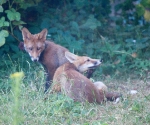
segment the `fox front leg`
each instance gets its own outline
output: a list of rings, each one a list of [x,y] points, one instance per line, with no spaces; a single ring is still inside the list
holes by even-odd
[[[46,93],[50,87],[51,85],[52,79],[48,73],[46,77],[45,88],[44,93]]]
[[[55,72],[57,67],[52,67],[54,68],[48,67],[47,69],[45,68],[46,73],[46,77],[45,90],[44,92],[47,92],[50,87],[51,86],[54,74],[54,72]],[[48,68],[49,70],[47,70]],[[50,69],[51,69],[52,70],[50,70]]]

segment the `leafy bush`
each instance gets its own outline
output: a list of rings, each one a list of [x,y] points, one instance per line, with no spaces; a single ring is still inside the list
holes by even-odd
[[[35,4],[36,3],[40,2],[40,0],[36,0],[35,3],[33,2],[34,1],[14,0],[10,0],[4,1],[6,0],[1,0],[0,3],[0,31],[0,40],[1,38],[0,45],[0,55],[3,55],[7,53],[19,53],[19,50],[16,41],[20,42],[22,35],[21,37],[21,32],[19,30],[23,26],[21,25],[26,24],[25,22],[21,20],[21,14],[22,10],[27,8],[28,7],[35,5]],[[16,56],[19,57],[19,56],[20,55]],[[1,56],[0,58],[2,58]]]

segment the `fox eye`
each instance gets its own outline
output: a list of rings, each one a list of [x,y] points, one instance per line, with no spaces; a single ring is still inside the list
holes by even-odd
[[[37,50],[40,50],[42,48],[38,47]]]
[[[87,59],[87,62],[91,61],[89,60],[91,59]]]
[[[32,51],[34,49],[31,47],[27,48]]]

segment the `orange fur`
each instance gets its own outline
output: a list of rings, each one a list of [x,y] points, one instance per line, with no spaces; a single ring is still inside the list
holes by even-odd
[[[104,101],[106,96],[110,100],[114,98],[120,97],[120,94],[115,94],[106,92],[106,95],[102,89],[100,89],[90,81],[90,80],[80,73],[85,71],[96,66],[100,65],[100,60],[96,59],[92,59],[88,57],[85,56],[81,57],[73,54],[69,52],[65,52],[65,57],[70,61],[66,63],[59,67],[56,71],[54,75],[53,82],[55,85],[57,84],[61,85],[61,90],[63,93],[76,101],[84,102],[87,101],[91,103],[94,102],[100,103]]]
[[[47,91],[51,84],[51,82],[53,78],[55,72],[57,68],[68,61],[65,56],[65,52],[68,51],[67,49],[57,44],[56,44],[52,41],[50,41],[46,40],[47,30],[48,29],[43,29],[40,33],[32,35],[28,30],[29,29],[23,28],[22,30],[22,34],[24,42],[24,49],[28,52],[30,56],[32,61],[39,61],[44,67],[47,75],[45,87],[45,92]],[[93,72],[91,69],[91,72],[88,74],[87,75],[88,78],[90,78]]]
[[[46,71],[47,75],[47,77],[45,87],[45,92],[46,92],[50,85],[53,78],[54,73],[57,68],[61,65],[68,61],[65,57],[65,52],[68,51],[67,49],[59,45],[58,45],[51,41],[46,40],[47,30],[47,29],[42,30],[40,33],[32,35],[26,28],[23,28],[22,31],[23,38],[24,42],[24,46],[25,50],[29,53],[30,56],[32,61],[39,61],[44,67]]]

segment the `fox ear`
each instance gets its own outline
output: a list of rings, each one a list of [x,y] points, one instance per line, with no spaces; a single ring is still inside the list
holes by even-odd
[[[76,59],[77,61],[77,58],[78,56],[70,52],[66,51],[65,54],[66,59],[67,58],[70,63],[73,63]]]
[[[30,38],[31,33],[29,32],[27,28],[23,28],[22,31],[23,40],[27,39],[31,39]]]
[[[37,38],[42,39],[46,40],[47,33],[47,29],[44,29],[39,33],[39,37]]]

